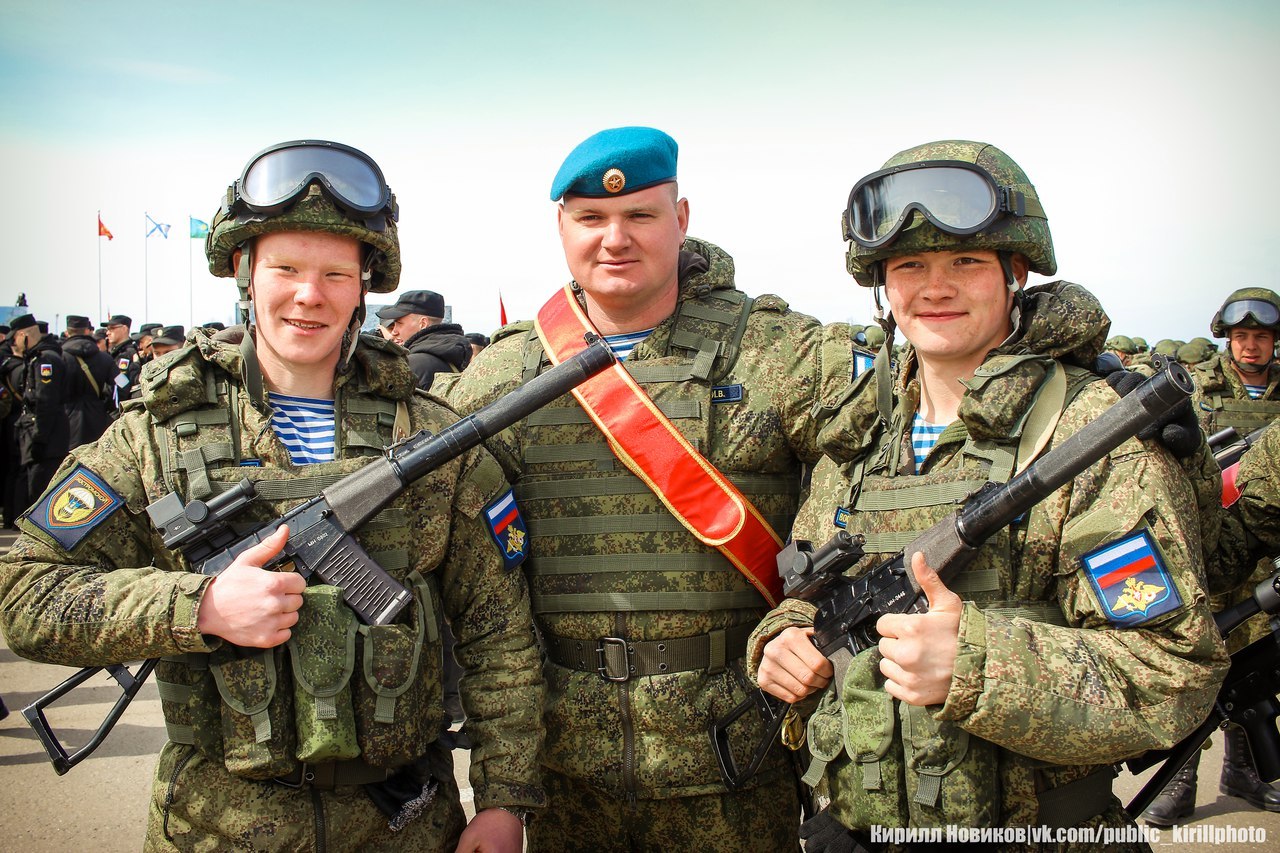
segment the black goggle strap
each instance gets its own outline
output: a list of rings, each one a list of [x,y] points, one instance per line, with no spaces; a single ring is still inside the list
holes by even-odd
[[[252,260],[252,241],[247,241],[242,246],[239,262],[237,266],[236,279],[238,292],[237,313],[237,322],[247,328],[249,324],[251,304],[250,291]]]

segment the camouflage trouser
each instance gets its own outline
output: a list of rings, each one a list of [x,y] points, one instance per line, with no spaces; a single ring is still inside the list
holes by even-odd
[[[292,788],[273,782],[257,782],[234,777],[220,764],[208,761],[190,746],[169,743],[163,748],[153,786],[145,847],[147,851],[175,850],[352,851],[411,850],[416,852],[453,851],[466,821],[453,778],[443,781],[427,811],[396,834],[389,830],[387,818],[358,786],[341,786],[325,793],[308,787]]]
[[[530,853],[633,853],[644,851],[733,851],[737,853],[781,853],[798,850],[799,809],[795,779],[789,775],[752,789],[736,793],[660,799],[642,799],[630,804],[627,799],[580,783],[544,768],[544,782],[549,796],[548,808],[539,811],[528,827]]]

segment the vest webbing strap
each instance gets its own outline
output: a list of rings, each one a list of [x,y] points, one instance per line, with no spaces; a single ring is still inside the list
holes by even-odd
[[[649,493],[649,487],[637,478],[609,476],[600,477],[524,482],[516,487],[516,497],[520,503],[541,499],[555,499]],[[774,495],[796,495],[799,491],[798,479],[794,476],[745,474],[734,474],[733,479],[735,485],[747,492],[758,492]]]
[[[157,692],[161,700],[186,705],[190,699],[191,689],[188,685],[156,679]]]
[[[536,411],[529,416],[527,423],[538,426],[583,424],[592,422],[590,418],[580,407],[571,408],[546,408]],[[657,406],[665,417],[672,419],[687,418],[702,418],[702,401],[671,401]]]
[[[566,536],[620,533],[670,532],[688,528],[680,520],[664,513],[629,514],[579,517],[557,517],[525,520],[530,536]],[[761,516],[762,523],[785,525],[786,517],[776,517],[766,520]]]
[[[524,461],[532,464],[570,462],[603,461],[612,462],[618,458],[607,445],[594,443],[566,445],[536,445],[525,448]]]
[[[690,365],[648,364],[638,362],[625,367],[627,373],[634,378],[636,382],[647,383],[679,382],[688,381],[695,378],[694,370]]]
[[[571,391],[608,439],[618,459],[647,484],[677,519],[703,543],[718,548],[773,607],[782,597],[782,585],[775,563],[782,542],[747,498],[689,443],[661,413],[629,373],[617,364]],[[567,285],[549,300],[539,312],[534,328],[551,359],[557,364],[583,350],[587,331],[598,334]]]
[[[188,499],[205,500],[213,495],[213,490],[209,476],[208,464],[234,459],[234,452],[229,442],[218,442],[199,446],[178,453],[178,468],[186,472],[188,479]]]
[[[531,594],[531,603],[535,613],[648,611],[655,610],[678,611],[690,610],[695,611],[758,608],[760,604],[760,595],[752,590],[723,592],[667,592],[629,593],[625,592],[566,594]]]
[[[987,482],[983,480],[969,480],[909,486],[899,489],[864,492],[857,497],[856,511],[886,511],[916,508],[949,503],[959,503]]]
[[[736,571],[721,555],[709,552],[695,554],[646,554],[582,555],[555,557],[547,556],[536,557],[532,560],[536,576],[579,574],[598,574],[645,572],[723,572]]]
[[[180,724],[171,721],[166,718],[165,724],[168,740],[176,744],[189,745],[195,746],[194,728],[190,725]]]
[[[1076,826],[1106,811],[1114,801],[1112,793],[1112,783],[1115,773],[1110,767],[1105,767],[1084,777],[1057,787],[1037,793],[1039,805],[1037,821],[1040,825],[1052,827],[1071,827]]]

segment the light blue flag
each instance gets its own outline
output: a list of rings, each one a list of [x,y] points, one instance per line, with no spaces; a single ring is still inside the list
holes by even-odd
[[[150,226],[145,237],[149,238],[154,233],[160,233],[163,238],[167,239],[168,233],[171,226],[166,223],[160,223],[155,220],[148,214],[144,214]]]

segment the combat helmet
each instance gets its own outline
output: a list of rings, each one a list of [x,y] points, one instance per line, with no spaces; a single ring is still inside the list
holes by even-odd
[[[1217,338],[1226,338],[1232,328],[1240,327],[1266,329],[1280,333],[1280,296],[1270,289],[1258,287],[1248,287],[1239,289],[1230,294],[1211,320],[1211,334]]]
[[[879,262],[894,256],[923,251],[969,249],[1024,254],[1032,270],[1048,277],[1057,269],[1047,217],[1035,189],[1022,169],[1002,150],[980,142],[949,140],[924,144],[896,154],[879,170],[854,185],[841,221],[847,242],[847,268],[861,286],[874,287],[879,283]]]
[[[1197,337],[1179,347],[1177,351],[1177,360],[1184,365],[1193,365],[1203,362],[1216,352],[1216,346],[1203,337]]]
[[[1154,346],[1153,353],[1170,358],[1175,358],[1179,347],[1178,342],[1170,339],[1162,339]]]
[[[1104,350],[1117,352],[1131,356],[1140,353],[1141,351],[1132,338],[1124,335],[1116,335],[1107,340],[1104,345]]]
[[[380,293],[391,292],[398,286],[401,264],[397,229],[398,205],[377,164],[361,151],[342,144],[319,140],[298,140],[274,145],[252,157],[239,178],[229,188],[207,232],[205,249],[210,272],[218,277],[236,277],[241,291],[241,307],[246,310],[251,248],[242,254],[239,270],[232,267],[233,252],[258,235],[288,231],[317,231],[352,237],[369,247],[364,263],[365,289]],[[363,299],[358,313],[363,321]]]
[[[1134,336],[1132,340],[1139,353],[1146,353],[1150,348],[1145,338]]]

